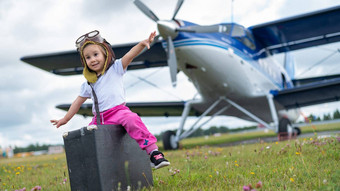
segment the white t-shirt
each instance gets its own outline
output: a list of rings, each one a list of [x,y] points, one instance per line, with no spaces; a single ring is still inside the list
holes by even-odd
[[[92,85],[97,96],[99,108],[99,111],[102,112],[109,109],[121,104],[125,102],[125,91],[123,85],[123,75],[127,72],[123,68],[121,59],[117,59],[104,74],[98,78],[96,82]],[[92,94],[92,90],[90,86],[86,81],[81,86],[81,88],[79,96],[84,97],[91,98],[94,103],[94,98]],[[95,107],[93,103],[92,111],[95,115]]]

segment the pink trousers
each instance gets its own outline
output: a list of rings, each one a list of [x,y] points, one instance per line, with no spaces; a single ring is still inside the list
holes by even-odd
[[[153,150],[158,149],[157,145],[155,144],[157,141],[156,137],[149,132],[147,128],[144,124],[141,119],[137,114],[132,112],[127,106],[123,105],[119,105],[100,113],[101,123],[104,124],[122,125],[130,136],[132,138],[137,142],[141,149],[146,150],[146,151],[149,155]],[[89,125],[97,124],[96,120],[96,116],[95,115]]]

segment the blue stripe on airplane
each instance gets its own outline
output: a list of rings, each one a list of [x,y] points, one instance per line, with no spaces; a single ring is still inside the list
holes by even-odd
[[[245,60],[260,72],[264,75],[274,84],[279,88],[281,89],[283,88],[282,84],[276,81],[266,72],[260,67],[256,60],[252,59],[251,56],[248,55],[236,48],[231,48],[233,47],[226,43],[221,43],[221,41],[210,40],[204,39],[199,39],[195,38],[197,39],[183,40],[178,40],[174,41],[174,45],[176,49],[176,47],[193,46],[202,45],[215,47],[220,48],[225,50],[232,49],[234,53],[235,54]],[[166,42],[162,42],[163,47],[166,47]]]

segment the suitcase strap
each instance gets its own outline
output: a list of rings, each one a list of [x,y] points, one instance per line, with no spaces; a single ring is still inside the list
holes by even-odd
[[[96,94],[92,85],[93,84],[88,83],[90,86],[92,90],[92,95],[93,93],[95,107],[96,113],[96,121],[98,125],[101,124],[100,115],[98,103],[98,100]]]

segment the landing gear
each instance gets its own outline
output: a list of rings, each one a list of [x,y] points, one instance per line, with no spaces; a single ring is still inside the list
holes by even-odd
[[[297,136],[301,134],[301,129],[298,127],[292,127],[292,125],[290,121],[286,118],[282,118],[279,122],[278,135],[279,140],[286,140],[291,138],[295,138]]]
[[[162,137],[163,141],[163,145],[165,150],[174,150],[178,149],[179,145],[179,144],[176,140],[176,135],[174,131],[166,131],[163,135]]]
[[[301,129],[298,127],[294,127],[293,129],[293,133],[297,136],[299,136],[301,133]]]
[[[278,131],[279,135],[281,132],[281,134],[285,133],[288,134],[288,127],[291,126],[291,122],[286,118],[282,118],[279,122],[279,127]]]

